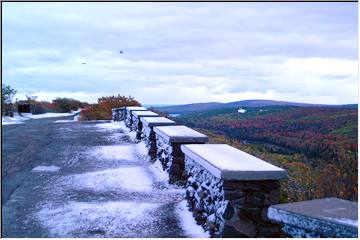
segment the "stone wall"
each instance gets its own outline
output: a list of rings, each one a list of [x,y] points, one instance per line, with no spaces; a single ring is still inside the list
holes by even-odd
[[[256,173],[258,164],[252,165],[253,169],[247,169],[243,179],[234,179],[222,177],[223,175],[214,174],[206,165],[212,163],[202,163],[185,154],[182,150],[184,144],[204,143],[207,141],[190,141],[189,133],[185,134],[183,140],[179,142],[179,136],[176,136],[176,141],[158,134],[154,132],[154,128],[146,125],[139,129],[140,119],[133,117],[130,111],[122,109],[113,109],[113,121],[119,121],[124,120],[127,127],[138,131],[139,138],[146,143],[152,163],[157,159],[161,163],[163,170],[169,174],[169,182],[186,187],[186,198],[197,222],[214,237],[333,237],[357,237],[357,202],[352,205],[353,209],[356,204],[356,211],[352,209],[355,214],[356,222],[334,223],[334,218],[326,218],[319,222],[317,217],[309,217],[303,218],[304,214],[296,214],[283,208],[283,204],[279,204],[280,188],[280,179],[284,176],[272,179],[277,173],[265,170],[263,179],[257,179],[258,175],[254,178],[250,175]],[[333,207],[329,212],[345,208],[342,202],[339,207]],[[225,159],[228,153],[224,150],[223,154],[215,153]],[[310,207],[310,213],[322,206]],[[234,172],[224,172],[229,176],[233,176]],[[247,158],[241,165],[253,159]]]
[[[156,162],[155,161],[157,157],[156,137],[156,136],[151,126],[144,126],[142,127],[141,138],[144,142],[148,150],[148,153],[152,162]]]
[[[123,121],[125,119],[126,115],[126,111],[125,107],[120,107],[122,108],[116,108],[112,109],[112,120],[115,121]]]
[[[185,167],[187,179],[186,188],[186,196],[189,202],[195,218],[212,236],[217,237],[280,237],[280,231],[279,225],[271,223],[267,217],[267,210],[270,205],[278,203],[280,194],[279,189],[280,186],[279,181],[266,180],[258,181],[225,181],[216,177],[210,172],[194,161],[190,157],[185,157]]]

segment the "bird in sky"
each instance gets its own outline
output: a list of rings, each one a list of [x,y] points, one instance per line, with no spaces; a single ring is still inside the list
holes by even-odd
[[[119,53],[122,54],[123,54],[123,50],[120,50]]]
[[[86,64],[84,61],[82,64]]]

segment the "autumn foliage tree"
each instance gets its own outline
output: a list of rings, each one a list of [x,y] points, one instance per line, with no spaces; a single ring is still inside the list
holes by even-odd
[[[80,120],[84,121],[85,120],[110,120],[112,117],[112,108],[116,108],[126,106],[140,106],[141,104],[131,96],[128,97],[120,95],[114,96],[115,95],[111,96],[102,97],[98,99],[98,103],[94,104],[91,105],[82,110],[80,114]]]

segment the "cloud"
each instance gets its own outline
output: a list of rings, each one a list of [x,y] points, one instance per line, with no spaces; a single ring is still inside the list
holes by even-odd
[[[57,96],[75,96],[92,102],[104,94],[130,94],[144,103],[160,104],[217,101],[223,102],[254,98],[323,103],[348,103],[357,102],[357,9],[355,3],[209,3],[5,3],[3,10],[3,82],[17,88],[21,96],[28,92],[36,93],[47,101]]]

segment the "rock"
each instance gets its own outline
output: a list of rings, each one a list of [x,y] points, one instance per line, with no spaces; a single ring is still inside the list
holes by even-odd
[[[225,226],[230,226],[234,228],[239,234],[240,235],[244,235],[248,237],[255,237],[256,235],[256,226],[253,224],[249,222],[241,220],[238,220],[234,222],[232,221],[227,221],[229,220],[225,221]],[[224,234],[224,232],[223,235],[224,237],[229,237],[225,235]]]
[[[233,207],[232,207],[230,203],[228,203],[224,212],[223,217],[225,219],[229,220],[233,217],[235,212]]]

